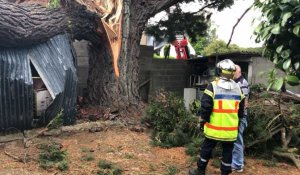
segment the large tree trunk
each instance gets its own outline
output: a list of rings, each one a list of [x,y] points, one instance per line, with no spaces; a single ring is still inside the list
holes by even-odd
[[[71,0],[67,7],[52,9],[36,4],[19,4],[9,3],[4,0],[0,0],[0,47],[5,47],[26,46],[38,43],[43,42],[56,35],[67,32],[77,39],[86,39],[91,41],[94,43],[100,43],[102,34],[97,31],[98,26],[95,15],[86,10],[85,7]]]
[[[90,64],[91,69],[90,69],[88,85],[89,89],[89,98],[93,104],[100,104],[106,106],[114,106],[123,109],[131,105],[137,106],[139,101],[138,86],[138,71],[139,73],[138,59],[140,50],[139,46],[141,37],[146,25],[148,19],[160,11],[180,1],[181,0],[124,0],[123,3],[124,12],[123,21],[123,29],[121,53],[119,61],[120,77],[118,78],[112,75],[112,68],[110,59],[103,59],[104,57],[109,57],[108,52],[105,56],[102,47],[95,56],[95,52],[92,54]],[[99,59],[99,55],[101,55],[101,59]]]
[[[116,55],[109,46],[108,42],[110,41],[105,32],[101,23],[101,14],[92,11],[88,8],[83,7],[88,3],[100,3],[103,1],[78,1],[80,4],[75,0],[64,0],[68,3],[57,9],[49,9],[40,5],[26,4],[16,4],[4,2],[4,0],[0,0],[0,46],[5,47],[24,46],[45,41],[51,37],[66,32],[70,33],[76,39],[85,39],[92,42],[91,51],[89,76],[88,80],[89,100],[94,105],[112,106],[124,109],[131,105],[137,105],[139,101],[138,86],[138,67],[139,45],[142,33],[145,28],[146,21],[158,12],[171,6],[183,0],[123,0],[122,36],[121,39],[122,45],[119,58],[115,64],[112,58]],[[119,76],[115,76],[113,66],[117,65],[119,69]],[[118,0],[106,0],[115,2]]]

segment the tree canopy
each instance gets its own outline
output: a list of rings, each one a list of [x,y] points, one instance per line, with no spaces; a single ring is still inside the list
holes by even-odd
[[[196,11],[192,12],[184,12],[181,4],[177,4],[165,10],[166,14],[166,17],[159,21],[154,24],[149,24],[146,30],[147,33],[153,36],[158,40],[167,39],[168,43],[174,41],[176,34],[187,34],[194,43],[197,39],[197,36],[206,36],[206,31],[208,28],[210,23],[210,19],[212,12],[205,9],[209,8],[212,9],[216,9],[220,11],[227,7],[231,6],[235,0],[184,0],[183,3],[196,2],[202,5],[202,7]]]
[[[203,48],[203,50],[201,54],[205,56],[210,55],[218,54],[222,54],[232,52],[251,52],[260,53],[262,52],[262,48],[246,48],[240,47],[236,44],[230,44],[228,47],[227,45],[225,42],[225,41],[215,38],[212,40],[211,40],[209,44]]]
[[[286,72],[286,77],[277,79],[271,82],[269,87],[273,87],[273,89],[278,90],[283,86],[286,82],[291,85],[298,85],[300,76],[300,0],[268,0],[264,1],[256,0],[254,5],[261,10],[262,14],[261,22],[257,27],[255,32],[257,36],[256,40],[259,42],[264,40],[265,51],[271,60],[275,63],[276,67]]]

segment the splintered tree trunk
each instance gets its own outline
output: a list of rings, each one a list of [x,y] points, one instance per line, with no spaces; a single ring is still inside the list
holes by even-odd
[[[141,36],[143,30],[145,25],[146,19],[141,23],[137,23],[136,19],[130,18],[133,14],[129,11],[130,9],[128,1],[124,1],[124,10],[123,19],[122,44],[120,58],[118,59],[119,77],[117,77],[114,75],[112,59],[109,59],[111,56],[106,46],[102,46],[100,47],[95,45],[91,47],[90,66],[88,83],[89,93],[89,97],[90,101],[94,104],[98,104],[106,106],[111,106],[119,108],[124,109],[131,105],[138,105],[139,100],[138,87],[138,62],[139,43]]]
[[[56,9],[50,9],[37,4],[23,3],[30,1],[35,2],[39,0],[27,0],[15,1],[22,4],[11,3],[6,0],[0,0],[0,47],[7,47],[26,46],[43,42],[56,35],[64,33],[70,33],[73,38],[78,40],[85,39],[92,43],[90,51],[90,66],[88,82],[89,98],[92,105],[113,106],[121,109],[125,109],[129,106],[138,104],[139,100],[138,87],[138,65],[139,47],[140,39],[146,23],[149,18],[159,12],[183,0],[96,0],[92,1],[88,0],[61,0],[61,7]],[[44,4],[46,0],[40,0]]]
[[[111,59],[103,59],[109,57],[109,53],[104,52],[105,48],[98,49],[97,51],[94,51],[90,58],[90,68],[88,84],[89,90],[89,98],[93,104],[99,104],[107,106],[114,106],[123,109],[131,105],[138,105],[139,100],[138,87],[138,71],[139,73],[138,59],[140,50],[139,45],[143,30],[144,31],[147,20],[161,10],[179,1],[137,0],[124,0],[123,3],[124,12],[122,26],[123,29],[122,34],[122,44],[120,57],[118,61],[118,65],[120,72],[120,77],[112,76],[113,71]]]

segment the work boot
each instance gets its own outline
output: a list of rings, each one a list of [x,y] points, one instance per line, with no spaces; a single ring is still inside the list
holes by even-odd
[[[199,169],[190,169],[189,171],[189,175],[205,175],[205,170]]]

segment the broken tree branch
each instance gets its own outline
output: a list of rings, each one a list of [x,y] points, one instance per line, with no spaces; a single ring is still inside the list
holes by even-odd
[[[230,38],[227,44],[227,46],[228,48],[230,44],[233,36],[234,32],[235,29],[242,19],[252,7],[254,5],[251,5],[251,6],[247,8],[241,16],[237,21],[235,25],[233,27]]]
[[[11,154],[12,153],[8,153],[5,149],[4,153],[6,153],[4,154],[18,161],[19,162],[25,163],[23,160],[23,159]]]
[[[297,161],[296,155],[295,155],[291,153],[287,153],[275,151],[273,151],[273,154],[280,157],[287,158],[293,162],[298,169],[300,169],[300,162],[298,159]]]
[[[265,142],[273,137],[273,136],[281,131],[282,131],[283,128],[282,127],[270,133],[267,137],[257,140],[256,140],[253,142],[247,145],[246,144],[246,148],[249,148],[259,143],[261,143]]]

